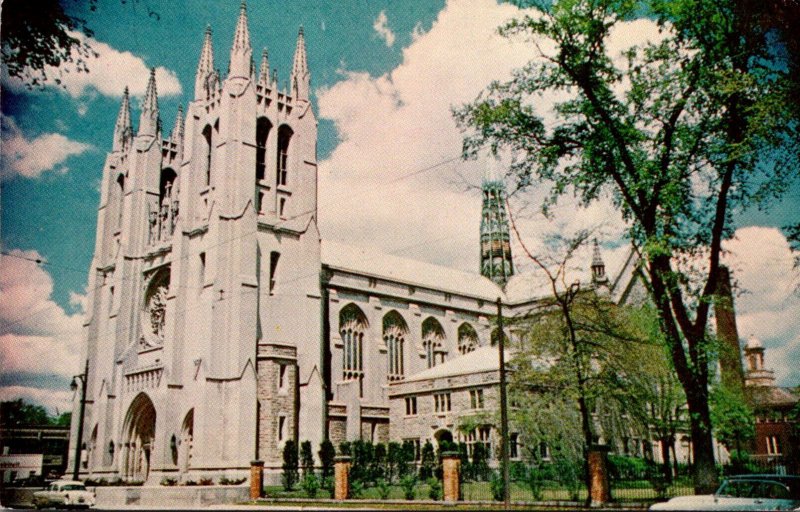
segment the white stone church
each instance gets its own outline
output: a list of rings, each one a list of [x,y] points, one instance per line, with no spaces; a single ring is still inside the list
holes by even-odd
[[[464,437],[457,431],[458,415],[491,406],[496,401],[497,351],[492,342],[498,297],[509,316],[524,314],[545,295],[535,274],[514,274],[502,181],[488,177],[484,182],[480,272],[470,273],[322,241],[317,226],[317,122],[310,100],[310,81],[303,31],[299,33],[288,90],[280,89],[264,51],[259,70],[254,67],[245,6],[241,8],[230,54],[229,72],[223,79],[216,70],[210,28],[205,35],[195,81],[194,100],[180,112],[168,137],[162,131],[155,78],[151,73],[138,125],[134,130],[126,90],[114,131],[113,145],[104,165],[85,332],[85,357],[89,362],[81,475],[157,483],[165,476],[183,479],[243,475],[254,459],[264,460],[267,470],[279,471],[285,440],[311,441],[315,451],[323,439],[426,442],[446,434],[462,440],[491,442],[496,433],[488,426]],[[598,251],[591,265],[594,285],[605,287],[616,302],[638,293],[636,259],[631,255],[617,277],[606,276]],[[73,415],[72,440],[77,439],[78,413]]]

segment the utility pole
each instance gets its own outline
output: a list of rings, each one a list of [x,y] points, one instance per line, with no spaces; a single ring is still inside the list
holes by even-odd
[[[80,380],[82,385],[82,393],[80,402],[78,430],[75,442],[74,468],[73,475],[73,480],[77,481],[79,477],[79,473],[81,460],[82,443],[84,423],[84,417],[87,389],[89,361],[87,358],[85,365],[85,369],[83,374],[74,376],[70,386],[73,391],[76,391],[78,385],[76,379]]]
[[[505,337],[503,327],[502,304],[501,300],[498,296],[496,303],[497,307],[499,362],[500,391],[501,433],[501,447],[500,451],[501,465],[503,480],[503,487],[504,504],[507,509],[510,504],[510,490],[508,440],[508,423],[507,402],[506,379],[505,356]]]

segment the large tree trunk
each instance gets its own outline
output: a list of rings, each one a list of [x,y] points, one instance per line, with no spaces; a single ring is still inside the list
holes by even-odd
[[[690,418],[690,426],[692,441],[693,471],[695,493],[700,494],[710,494],[717,488],[717,474],[713,449],[713,441],[709,408],[708,403],[708,394],[706,384],[697,386],[687,394],[687,402]]]
[[[659,440],[661,449],[662,465],[663,474],[666,482],[668,483],[672,483],[673,479],[670,455],[670,449],[672,442],[671,436],[664,436]]]

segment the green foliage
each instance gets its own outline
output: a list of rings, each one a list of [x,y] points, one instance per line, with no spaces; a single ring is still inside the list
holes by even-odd
[[[388,466],[387,448],[385,444],[379,443],[374,446],[373,459],[370,472],[372,480],[384,479],[386,476],[388,471],[387,464]]]
[[[363,497],[365,489],[365,483],[360,480],[352,480],[352,478],[349,482],[349,496],[353,499],[358,499]]]
[[[325,483],[333,474],[334,467],[335,449],[331,441],[327,439],[321,442],[318,454],[321,466],[321,477],[323,481],[323,488]]]
[[[434,477],[428,478],[428,497],[432,500],[438,501],[442,499],[443,489],[440,480]]]
[[[287,440],[283,449],[282,480],[283,486],[286,491],[291,491],[297,482],[299,477],[298,472],[298,455],[297,444],[292,440]]]
[[[490,487],[492,492],[492,496],[495,501],[504,501],[505,495],[504,497],[505,484],[503,476],[499,471],[491,472]]]
[[[380,499],[384,500],[388,499],[390,493],[391,487],[390,482],[386,480],[381,478],[376,481],[376,488],[378,492]]]
[[[165,486],[173,486],[177,485],[177,478],[165,477],[161,479],[160,484],[160,485]]]
[[[525,482],[531,493],[533,500],[537,501],[541,501],[543,497],[543,489],[544,473],[539,466],[534,465],[527,469],[527,471],[523,471]]]
[[[320,481],[318,477],[313,472],[304,473],[303,477],[301,481],[301,487],[308,497],[312,499],[316,497],[317,493],[320,488]]]
[[[421,464],[419,470],[419,479],[424,480],[430,479],[433,476],[436,465],[436,460],[434,448],[430,440],[426,440],[426,441],[422,448],[421,459]]]
[[[752,410],[741,393],[737,391],[728,389],[723,386],[717,386],[712,390],[710,398],[711,402],[711,416],[715,437],[730,451],[734,450],[741,451],[749,442],[755,438],[755,418]]]
[[[49,416],[45,408],[39,405],[30,404],[21,399],[0,402],[0,424],[11,426],[36,425],[45,425],[58,424],[57,422],[62,419],[64,415],[58,418],[53,418]]]
[[[300,448],[300,462],[302,469],[303,475],[304,477],[314,472],[314,459],[312,450],[312,446],[310,441],[302,441]]]
[[[487,448],[485,444],[481,442],[476,442],[473,446],[472,461],[471,463],[472,479],[479,481],[487,481],[491,476],[492,472],[488,464],[488,458],[489,456]]]
[[[415,491],[417,484],[417,477],[413,473],[409,473],[402,477],[400,481],[400,484],[403,490],[405,500],[415,500]]]
[[[388,446],[386,473],[386,479],[391,483],[395,481],[400,475],[405,473],[405,469],[407,465],[401,443],[390,442]]]
[[[339,454],[343,456],[351,456],[352,448],[351,443],[347,441],[345,441],[339,444]]]

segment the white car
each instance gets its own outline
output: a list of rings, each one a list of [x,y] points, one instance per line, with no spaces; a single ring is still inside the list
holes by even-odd
[[[52,483],[44,490],[33,493],[33,505],[37,508],[59,507],[82,508],[88,508],[95,505],[95,496],[92,492],[88,491],[83,483],[78,481],[64,480],[60,480]]]
[[[714,495],[685,496],[673,498],[666,502],[654,504],[650,507],[651,511],[760,511],[791,510],[800,510],[800,476],[772,475],[744,475],[726,478]]]

